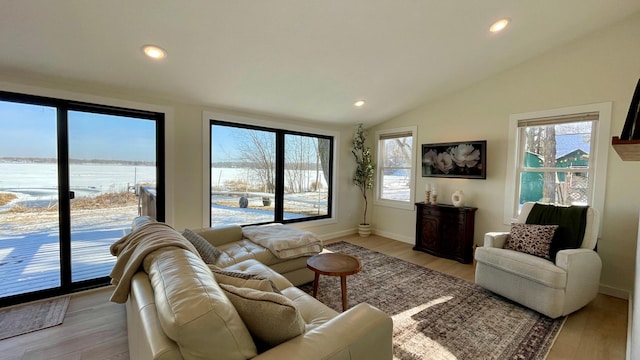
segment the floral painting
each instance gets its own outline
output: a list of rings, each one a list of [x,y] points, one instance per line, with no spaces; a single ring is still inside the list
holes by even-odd
[[[422,144],[422,177],[450,177],[465,178],[486,179],[486,141],[478,141],[449,143],[429,144]]]

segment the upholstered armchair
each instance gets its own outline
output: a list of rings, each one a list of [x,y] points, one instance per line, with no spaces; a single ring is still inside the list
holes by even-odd
[[[485,234],[484,246],[477,248],[475,254],[476,265],[475,282],[480,286],[552,318],[567,315],[583,307],[596,297],[599,289],[600,276],[602,264],[599,255],[594,251],[597,241],[599,223],[597,211],[590,206],[586,211],[586,224],[584,228],[584,236],[578,248],[561,250],[551,256],[551,259],[515,250],[503,248],[508,237],[509,232],[492,232]],[[526,222],[534,203],[525,203],[517,220],[521,224]]]

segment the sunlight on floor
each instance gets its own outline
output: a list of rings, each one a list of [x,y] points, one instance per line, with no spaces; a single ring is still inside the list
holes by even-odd
[[[392,316],[393,321],[401,321],[407,319],[420,312],[435,305],[442,304],[454,298],[451,296],[444,296],[421,305]]]
[[[437,359],[444,360],[455,360],[458,358],[444,347],[443,347],[437,342],[423,334],[417,329],[415,329],[414,333],[419,335],[409,339],[409,341],[403,344],[403,348],[409,353],[411,353],[417,349],[426,349],[420,352],[421,353],[438,354]],[[433,306],[444,303],[453,299],[453,296],[444,296],[421,305],[410,309],[396,315],[392,316],[394,323],[400,323],[405,321],[424,310]],[[415,324],[417,327],[418,323]]]

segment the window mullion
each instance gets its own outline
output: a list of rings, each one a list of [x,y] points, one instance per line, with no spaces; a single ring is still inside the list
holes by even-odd
[[[285,175],[285,133],[281,131],[276,131],[276,160],[275,171],[276,175],[275,184],[275,194],[274,217],[276,222],[282,222],[284,219],[284,199],[285,181],[284,183]]]

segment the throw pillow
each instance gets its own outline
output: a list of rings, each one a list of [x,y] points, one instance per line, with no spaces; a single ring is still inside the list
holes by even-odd
[[[551,260],[550,252],[551,244],[554,234],[558,227],[558,225],[541,225],[517,223],[512,223],[511,227],[511,231],[505,243],[504,248],[529,254]]]
[[[214,265],[208,265],[213,274],[218,284],[224,284],[242,288],[250,288],[252,289],[270,292],[281,293],[273,281],[264,277],[255,274],[251,274],[234,271],[230,271],[222,269]]]
[[[550,225],[557,225],[559,226],[555,233],[551,246],[551,258],[555,259],[556,253],[561,250],[566,249],[575,249],[580,248],[585,234],[586,229],[588,206],[558,206],[550,204],[545,204],[535,203],[531,209],[525,222],[529,224]]]
[[[192,243],[198,252],[203,261],[208,264],[214,264],[221,253],[218,249],[201,236],[189,229],[185,229],[182,234],[188,241]]]
[[[246,288],[239,288],[231,285],[219,284],[236,309],[254,339],[259,353],[304,333],[305,323],[300,313],[291,300],[283,295],[271,292],[267,292]]]

